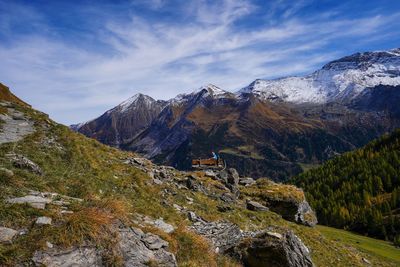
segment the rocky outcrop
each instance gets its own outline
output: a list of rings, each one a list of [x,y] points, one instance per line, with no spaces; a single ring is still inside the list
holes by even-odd
[[[18,231],[17,231],[13,229],[4,227],[0,227],[0,243],[12,243],[13,238],[18,234]]]
[[[176,267],[177,263],[174,254],[167,251],[168,246],[168,242],[162,239],[158,236],[150,233],[145,233],[138,228],[122,227],[117,229],[118,235],[118,242],[115,249],[115,253],[122,258],[123,266],[128,267],[146,267],[152,263],[157,266],[164,267]],[[48,246],[50,250],[44,251],[36,251],[32,259],[36,266],[61,267],[79,266],[88,267],[96,267],[107,266],[103,260],[103,256],[106,251],[100,248],[88,246],[82,247],[76,247],[69,249],[50,248],[53,246]]]
[[[247,201],[246,204],[247,209],[254,211],[268,211],[269,209],[263,205],[257,202],[253,201]]]
[[[0,114],[0,119],[3,123],[0,126],[0,144],[4,143],[15,142],[22,140],[26,136],[34,132],[33,122],[26,118],[24,114],[18,111],[13,108],[9,107],[7,110],[8,114]],[[5,104],[0,106],[7,106],[6,102],[0,102]]]
[[[101,254],[96,248],[92,247],[80,247],[67,250],[59,250],[55,249],[47,251],[36,251],[32,259],[36,266],[59,267],[81,266],[84,267],[102,267],[102,261]]]
[[[309,249],[304,244],[292,231],[287,231],[282,233],[274,232],[268,230],[251,232],[244,232],[236,225],[227,221],[213,222],[209,222],[199,217],[193,212],[189,212],[188,217],[194,223],[191,227],[196,233],[208,239],[217,253],[225,253],[234,257],[241,261],[247,267],[261,267],[265,266],[278,267],[310,267],[314,266],[311,258]]]
[[[56,193],[46,192],[30,191],[28,195],[22,197],[10,198],[6,200],[7,203],[12,204],[27,204],[35,208],[40,209],[45,209],[47,204],[51,204],[59,206],[63,209],[62,213],[66,211],[68,206],[75,201],[79,202],[84,201],[81,199],[67,196]]]
[[[268,202],[268,206],[270,210],[275,212],[281,215],[285,219],[291,221],[308,226],[312,227],[316,225],[318,221],[314,211],[313,211],[308,202],[304,200],[300,202],[290,199],[269,199]]]
[[[35,163],[26,157],[22,155],[14,154],[7,154],[6,157],[8,157],[16,168],[25,169],[30,171],[39,175],[42,175],[42,171],[40,167]]]
[[[248,267],[262,267],[266,266],[273,267],[310,267],[314,266],[308,249],[298,237],[291,231],[288,231],[283,234],[271,232],[265,232],[244,240],[239,245],[234,248],[232,253],[237,257]]]
[[[119,231],[119,236],[120,240],[118,244],[120,252],[123,258],[124,266],[129,267],[144,267],[149,266],[148,264],[152,262],[157,266],[170,267],[176,267],[177,263],[174,255],[166,250],[168,243],[157,236],[153,234],[146,234],[141,230],[137,228],[121,228]]]

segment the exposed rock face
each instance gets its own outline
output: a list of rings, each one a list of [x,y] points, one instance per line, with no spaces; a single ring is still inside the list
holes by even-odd
[[[174,255],[166,250],[168,243],[156,235],[149,233],[146,234],[138,228],[118,228],[119,241],[117,247],[116,252],[122,256],[123,260],[123,266],[128,267],[147,267],[151,262],[163,267],[176,267],[177,263]],[[63,250],[52,248],[46,251],[36,251],[32,260],[37,266],[60,267],[82,266],[83,267],[100,267],[105,265],[102,259],[103,250],[93,247],[78,247],[67,250]]]
[[[34,132],[33,122],[24,116],[24,114],[18,111],[13,108],[8,108],[8,114],[0,114],[0,120],[4,122],[0,127],[0,144],[5,143],[12,142],[16,142],[22,140],[26,136]],[[3,103],[5,102],[0,102]]]
[[[191,228],[197,233],[203,236],[209,240],[217,253],[225,253],[234,256],[244,263],[245,267],[262,267],[266,266],[279,267],[314,267],[309,250],[297,236],[291,231],[286,231],[283,234],[269,231],[244,232],[236,225],[226,221],[216,222],[208,222],[197,216],[192,212],[188,212],[189,219],[194,222]]]
[[[19,232],[13,229],[4,227],[0,227],[0,243],[11,243],[13,239],[18,233]]]
[[[233,251],[243,262],[246,267],[262,267],[266,266],[277,267],[310,267],[314,266],[308,249],[298,237],[293,232],[289,231],[282,235],[278,233],[265,232],[257,235],[240,243]]]
[[[136,135],[142,131],[145,127],[149,126],[152,121],[161,111],[166,104],[166,101],[157,101],[150,97],[142,94],[137,94],[114,108],[108,111],[101,116],[91,121],[81,124],[71,126],[71,128],[89,137],[95,138],[101,142],[109,145],[118,147],[131,140]]]
[[[269,209],[263,205],[257,202],[253,201],[247,201],[246,203],[247,209],[254,211],[268,211]]]
[[[198,217],[194,217],[192,213],[191,218],[197,221],[192,225],[192,229],[197,233],[205,237],[210,240],[214,247],[216,252],[220,252],[223,253],[234,246],[239,243],[242,238],[242,232],[238,226],[232,223],[228,222],[207,222]]]
[[[97,249],[92,247],[82,247],[78,248],[74,248],[69,250],[57,250],[55,249],[43,252],[41,251],[36,251],[32,259],[36,266],[59,267],[69,267],[73,266],[88,267],[99,267],[103,266],[102,263],[101,255]]]
[[[298,202],[294,200],[286,199],[288,200],[281,200],[283,199],[278,200],[270,199],[268,201],[270,210],[275,212],[281,215],[284,219],[302,224],[313,227],[318,223],[317,218],[314,212],[307,201]]]
[[[120,251],[122,254],[124,262],[124,266],[129,267],[146,267],[151,261],[156,262],[157,266],[170,267],[176,267],[177,263],[174,255],[166,250],[165,249],[168,245],[168,243],[157,236],[152,234],[146,234],[138,228],[123,228],[119,230],[120,239],[119,246]]]
[[[22,155],[13,154],[9,154],[7,155],[6,155],[12,162],[15,167],[28,170],[39,175],[42,175],[42,171],[40,167],[35,163],[26,157]]]

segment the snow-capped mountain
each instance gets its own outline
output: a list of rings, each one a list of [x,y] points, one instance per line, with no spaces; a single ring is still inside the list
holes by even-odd
[[[209,85],[202,86],[199,88],[190,93],[186,94],[180,94],[176,96],[176,97],[169,100],[168,102],[174,105],[179,104],[185,103],[189,101],[191,101],[195,98],[199,100],[205,100],[210,99],[214,100],[232,98],[236,98],[235,94],[224,90],[212,84],[207,84]]]
[[[102,116],[88,122],[74,125],[71,126],[71,128],[88,136],[95,138],[104,143],[117,147],[121,144],[129,140],[151,123],[153,119],[157,116],[166,105],[166,101],[155,100],[149,96],[140,93],[135,95],[113,108],[104,113]]]
[[[322,67],[322,69],[304,77],[288,77],[272,80],[257,80],[253,82],[248,86],[240,90],[238,94],[242,94],[251,93],[265,100],[276,101],[283,101],[297,103],[315,103],[320,104],[335,101],[348,101],[356,97],[366,88],[382,85],[396,86],[400,84],[400,48],[387,51],[358,53],[331,62]]]

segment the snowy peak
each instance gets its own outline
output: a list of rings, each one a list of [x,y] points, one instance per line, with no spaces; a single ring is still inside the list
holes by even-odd
[[[357,53],[328,63],[319,70],[309,75],[302,77],[289,77],[272,80],[256,80],[246,87],[240,90],[237,94],[242,95],[246,93],[251,93],[264,100],[273,101],[282,101],[296,103],[324,103],[332,101],[349,101],[361,93],[366,88],[381,85],[395,86],[400,85],[400,48],[386,51]]]
[[[209,85],[202,86],[191,93],[187,94],[180,94],[176,97],[168,101],[172,104],[178,104],[185,103],[190,101],[203,99],[215,99],[236,98],[235,94],[232,93],[224,90],[212,84],[207,84]]]
[[[157,101],[152,98],[152,97],[138,93],[126,100],[120,104],[115,108],[112,110],[116,110],[115,109],[122,113],[123,113],[135,106],[139,103],[142,103],[146,105],[146,106],[150,106]]]

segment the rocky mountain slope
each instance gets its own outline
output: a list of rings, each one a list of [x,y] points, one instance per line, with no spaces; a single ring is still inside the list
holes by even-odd
[[[257,177],[267,176],[275,180],[283,180],[302,171],[302,166],[318,164],[334,155],[360,147],[375,138],[400,126],[400,113],[397,103],[400,98],[400,56],[399,49],[389,51],[360,53],[328,63],[321,69],[305,77],[292,77],[269,81],[257,80],[235,94],[223,90],[213,85],[204,86],[192,93],[180,95],[168,101],[165,107],[146,128],[126,142],[119,143],[119,148],[135,151],[156,162],[173,166],[180,169],[188,169],[192,158],[209,157],[212,151],[218,151],[228,164],[236,166],[241,174]],[[105,142],[102,133],[96,132],[100,135],[94,137],[106,144],[116,145],[112,142]],[[88,136],[93,136],[90,129],[77,129]]]
[[[88,136],[96,139],[103,143],[116,147],[129,141],[137,134],[149,125],[153,119],[157,117],[160,112],[166,104],[166,102],[159,100],[157,101],[150,97],[142,94],[137,94],[114,108],[106,112],[101,116],[88,122],[74,125],[70,127]]]
[[[359,150],[346,153],[327,162],[319,168],[313,169],[292,179],[292,182],[304,188],[307,192],[312,205],[316,208],[320,219],[323,224],[343,228],[387,240],[400,240],[400,129],[391,134],[374,141]]]
[[[396,261],[365,252],[324,235],[315,227],[316,219],[301,190],[293,186],[278,184],[268,180],[240,177],[236,170],[232,169],[217,173],[211,172],[183,172],[168,166],[160,166],[136,155],[109,147],[88,138],[50,120],[47,115],[32,109],[12,96],[7,88],[0,85],[1,114],[10,120],[26,122],[33,127],[13,139],[2,137],[10,134],[7,127],[26,127],[6,122],[0,124],[0,136],[3,141],[0,145],[0,266],[115,266],[351,266],[363,266],[367,263],[382,266],[396,266]]]

